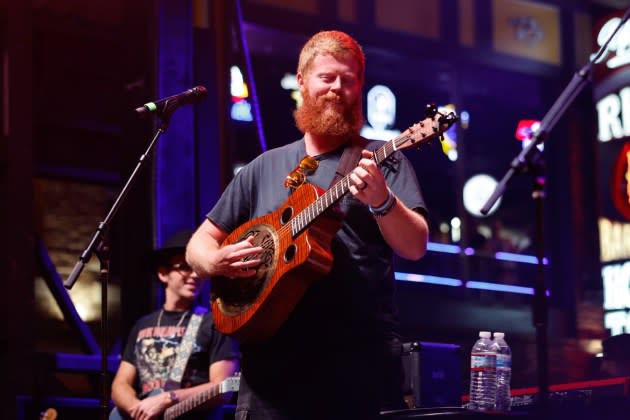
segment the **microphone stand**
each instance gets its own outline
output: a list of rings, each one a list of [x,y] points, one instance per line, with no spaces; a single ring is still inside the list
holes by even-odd
[[[588,63],[578,71],[544,117],[538,130],[533,134],[531,142],[513,159],[507,172],[497,185],[494,191],[481,210],[481,214],[487,214],[496,202],[503,194],[507,184],[515,173],[531,173],[534,177],[532,197],[535,203],[537,274],[534,290],[533,309],[533,322],[536,332],[536,342],[539,394],[539,409],[543,419],[547,417],[549,394],[548,371],[547,320],[548,309],[544,275],[544,184],[538,173],[540,166],[540,152],[536,146],[544,141],[550,131],[590,80],[592,67],[607,49],[609,43],[630,16],[630,9],[628,9],[618,25],[604,44]]]
[[[108,296],[107,292],[110,260],[109,255],[109,246],[107,237],[110,223],[122,204],[142,168],[158,139],[167,129],[171,117],[177,106],[175,101],[170,107],[168,103],[159,115],[162,122],[145,151],[140,157],[133,171],[103,221],[100,222],[89,244],[80,256],[71,273],[64,283],[64,287],[69,290],[74,286],[86,263],[90,260],[93,253],[97,255],[100,265],[101,301],[101,335],[101,387],[100,406],[101,419],[105,420],[109,417],[108,361],[108,304]]]

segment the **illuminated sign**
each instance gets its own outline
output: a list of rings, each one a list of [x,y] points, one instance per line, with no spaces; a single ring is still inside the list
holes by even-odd
[[[600,240],[600,259],[602,263],[609,263],[602,266],[601,275],[603,282],[604,302],[603,307],[605,312],[604,319],[605,328],[610,329],[612,335],[623,333],[630,333],[630,296],[630,261],[618,261],[630,258],[630,224],[617,222],[602,218],[599,220]]]
[[[599,218],[600,250],[600,261],[603,263],[626,259],[630,259],[630,223],[625,223],[617,222],[604,218]]]
[[[621,309],[630,309],[630,262],[626,262],[622,264],[616,264],[604,266],[601,271],[604,282],[604,309],[608,310]]]
[[[630,27],[626,23],[618,32],[608,45],[607,49],[596,63],[600,63],[606,59],[606,67],[613,69],[619,68],[630,63]],[[599,32],[596,39],[597,44],[601,48],[610,37],[621,21],[620,17],[613,17],[604,23]]]
[[[598,117],[598,139],[602,142],[606,142],[615,139],[619,139],[630,136],[630,87],[625,87],[617,93],[611,93],[597,102],[596,106]]]
[[[540,127],[540,121],[536,120],[520,120],[517,127],[515,134],[515,139],[522,141],[522,147],[523,149],[527,148],[532,141],[534,135]],[[541,142],[536,146],[541,152],[544,151],[544,143]]]
[[[616,160],[611,183],[611,195],[616,208],[626,219],[630,220],[630,143],[626,143],[619,153]]]
[[[620,264],[615,264],[604,266],[601,271],[604,287],[604,310],[607,311],[604,316],[604,323],[606,328],[611,330],[611,335],[615,335],[623,333],[630,333],[630,313],[626,310],[630,309],[630,261]]]
[[[400,130],[390,129],[394,125],[396,113],[396,98],[393,92],[387,86],[381,85],[374,85],[367,93],[367,120],[369,124],[364,126],[361,130],[361,135],[367,138],[375,140],[389,140],[400,134]]]
[[[249,96],[247,84],[244,81],[241,70],[236,66],[232,66],[230,70],[230,92],[232,97],[231,118],[235,120],[249,122],[253,121],[251,110],[251,104],[246,100]]]
[[[604,316],[604,322],[605,328],[610,329],[612,336],[628,332],[630,332],[630,314],[625,311],[613,311],[607,312]]]
[[[630,26],[625,24],[617,33],[598,60],[601,64],[594,67],[594,94],[598,123],[600,190],[605,193],[600,195],[599,241],[602,285],[604,296],[603,308],[604,312],[604,327],[610,330],[611,335],[630,333],[630,224],[618,219],[630,219],[630,170],[628,165],[630,157],[630,144],[623,144],[630,136],[630,48]],[[595,30],[593,36],[595,41],[600,48],[605,44],[621,21],[621,17],[617,16],[605,20]]]

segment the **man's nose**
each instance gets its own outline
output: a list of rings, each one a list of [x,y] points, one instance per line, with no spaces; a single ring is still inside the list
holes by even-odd
[[[341,90],[342,85],[341,78],[340,76],[337,76],[331,84],[330,89],[330,90],[337,91]]]

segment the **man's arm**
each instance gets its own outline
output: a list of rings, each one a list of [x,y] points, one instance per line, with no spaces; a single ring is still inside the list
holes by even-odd
[[[112,398],[118,409],[123,411],[129,415],[132,419],[155,419],[167,408],[172,404],[166,393],[139,400],[133,387],[134,382],[137,374],[135,366],[128,362],[122,360],[112,384]]]
[[[117,407],[121,410],[127,412],[136,404],[140,401],[133,386],[136,376],[136,369],[134,365],[123,360],[120,364],[112,383],[112,389],[111,393],[112,399]]]
[[[118,408],[126,413],[134,419],[140,418],[155,419],[174,403],[167,392],[148,397],[142,400],[138,399],[132,385],[135,379],[136,369],[132,364],[122,361],[112,384],[112,398]],[[192,397],[218,384],[226,378],[233,375],[238,369],[240,363],[235,359],[217,361],[209,367],[209,382],[188,388],[180,389],[173,391],[179,400],[184,400]],[[204,405],[207,409],[229,401],[232,393],[228,393]]]
[[[410,209],[394,196],[395,201],[393,206],[387,214],[376,218],[378,225],[383,236],[386,241],[398,255],[411,260],[419,260],[426,252],[429,232],[428,225],[424,217],[420,214]]]
[[[388,210],[386,214],[376,218],[380,230],[385,240],[397,254],[407,259],[416,260],[422,257],[426,252],[429,232],[427,222],[422,215],[410,209],[397,199],[389,189],[382,173],[372,158],[372,152],[364,150],[358,167],[349,175],[353,183],[350,187],[350,191],[354,196],[365,204],[372,207],[380,207],[389,202],[393,199],[392,205]]]
[[[206,219],[192,236],[187,246],[186,257],[187,262],[200,277],[207,278],[214,276],[221,276],[233,278],[238,277],[249,277],[255,274],[254,268],[260,264],[260,260],[256,258],[246,261],[242,260],[248,256],[260,253],[264,249],[253,245],[251,237],[240,242],[222,247],[220,245],[229,234],[210,220]]]

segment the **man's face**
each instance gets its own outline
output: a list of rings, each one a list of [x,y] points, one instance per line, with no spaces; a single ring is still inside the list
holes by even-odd
[[[330,55],[317,55],[313,61],[310,67],[305,74],[299,73],[297,77],[303,99],[302,106],[296,110],[295,117],[298,128],[304,132],[309,132],[316,135],[345,136],[358,133],[363,123],[361,108],[361,82],[358,76],[358,64],[353,57],[337,58]]]
[[[177,297],[189,300],[194,300],[201,290],[201,279],[192,270],[185,261],[184,255],[180,255],[169,258],[166,265],[159,268],[158,274],[159,280],[166,284],[166,294],[170,293]]]

